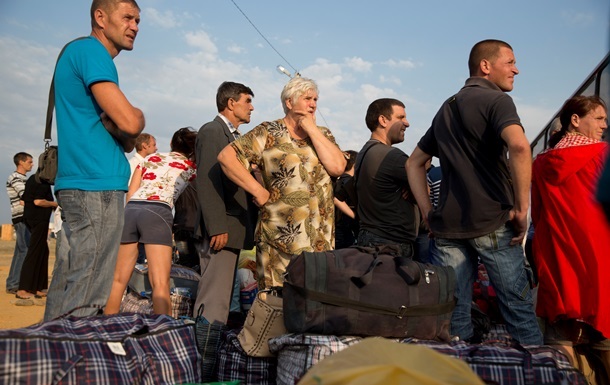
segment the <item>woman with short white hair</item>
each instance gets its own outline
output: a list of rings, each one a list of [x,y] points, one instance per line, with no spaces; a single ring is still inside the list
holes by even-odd
[[[217,158],[224,172],[234,183],[253,195],[254,201],[260,208],[257,227],[255,235],[257,244],[256,252],[259,288],[282,286],[285,269],[292,255],[307,251],[321,251],[334,249],[334,207],[331,177],[341,176],[347,161],[328,128],[316,125],[315,113],[317,108],[318,88],[314,81],[306,78],[296,77],[288,82],[280,95],[286,117],[277,120],[264,122],[223,149]],[[250,173],[257,167],[262,177],[262,186]]]

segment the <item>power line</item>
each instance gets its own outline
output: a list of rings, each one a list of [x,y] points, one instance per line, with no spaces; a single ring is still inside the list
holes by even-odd
[[[281,58],[296,72],[294,73],[298,72],[295,67],[291,65],[289,61],[279,52],[263,34],[249,18],[243,11],[235,2],[236,1],[232,0],[231,1],[240,12],[258,33]]]
[[[271,43],[256,26],[244,12],[235,2],[234,0],[230,0],[234,5],[258,33],[269,45],[294,71],[294,76],[300,76],[298,70],[293,66],[291,64]],[[320,116],[324,122],[328,128],[328,123],[319,109],[317,109],[317,112]],[[278,71],[283,73],[292,78],[291,74],[284,70],[280,69],[281,66],[278,66]]]

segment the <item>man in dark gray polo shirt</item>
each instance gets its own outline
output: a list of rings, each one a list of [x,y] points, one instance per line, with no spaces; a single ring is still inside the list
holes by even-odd
[[[474,335],[470,316],[473,286],[479,257],[487,269],[490,279],[497,293],[501,312],[510,334],[522,344],[542,344],[542,335],[536,320],[531,290],[529,269],[525,267],[522,243],[526,232],[532,162],[530,148],[513,101],[506,93],[512,90],[515,75],[519,74],[511,45],[497,40],[486,40],[478,43],[472,48],[469,59],[470,77],[462,89],[443,104],[434,119],[430,128],[422,138],[406,164],[411,189],[436,240],[437,249],[431,255],[433,263],[454,267],[457,277],[457,303],[451,322],[452,333],[467,341]],[[436,209],[432,209],[426,186],[425,162],[433,156],[439,157],[443,173],[439,203]]]

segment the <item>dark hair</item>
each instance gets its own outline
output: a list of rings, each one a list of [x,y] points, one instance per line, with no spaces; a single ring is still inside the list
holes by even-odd
[[[22,161],[27,161],[28,158],[34,158],[29,154],[24,152],[20,152],[16,154],[15,154],[13,158],[13,159],[15,166],[19,166],[19,163]]]
[[[218,112],[221,112],[227,108],[228,103],[229,99],[239,100],[242,94],[250,95],[254,97],[253,91],[248,87],[240,83],[225,81],[219,87],[217,91],[216,98],[216,103]]]
[[[353,150],[347,150],[346,153],[349,154],[349,159],[347,159],[347,162],[345,167],[345,171],[348,171],[354,167],[356,159],[358,155],[358,152]]]
[[[480,62],[485,59],[491,61],[492,61],[499,55],[500,48],[504,47],[512,50],[512,47],[507,43],[500,40],[488,39],[479,42],[475,44],[471,50],[469,57],[468,64],[469,68],[470,76],[475,76],[479,70]]]
[[[109,14],[113,12],[116,8],[119,3],[127,3],[132,5],[136,7],[140,12],[140,8],[135,0],[93,0],[90,10],[90,15],[92,28],[95,28],[97,25],[95,21],[95,16],[94,14],[97,9],[101,9],[105,12]]]
[[[175,132],[171,140],[170,145],[171,151],[180,153],[184,155],[189,159],[193,159],[194,154],[195,144],[197,133],[191,126],[181,128]]]
[[[584,117],[590,112],[600,106],[606,109],[606,106],[603,100],[598,96],[576,96],[566,101],[560,111],[559,118],[562,128],[550,137],[548,144],[550,148],[554,148],[561,139],[568,133],[571,122],[571,117],[575,114],[580,117]]]
[[[371,103],[368,108],[365,119],[366,124],[372,133],[378,126],[378,122],[379,116],[383,116],[390,120],[393,110],[393,106],[398,106],[405,107],[404,103],[396,99],[390,98],[381,98],[383,99],[378,99]]]
[[[151,134],[145,133],[140,133],[136,139],[135,143],[135,147],[136,151],[141,151],[144,143],[148,143],[153,137]]]

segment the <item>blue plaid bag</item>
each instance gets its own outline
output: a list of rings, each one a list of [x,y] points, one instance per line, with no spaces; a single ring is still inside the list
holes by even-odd
[[[200,382],[201,378],[200,356],[197,349],[194,324],[162,315],[126,314],[78,318],[71,316],[60,318],[25,328],[0,331],[0,384],[150,384],[172,384]]]
[[[560,385],[564,384],[579,385],[587,385],[587,381],[580,372],[570,364],[567,357],[558,350],[548,346],[537,346],[531,345],[523,346],[515,342],[490,341],[479,344],[468,344],[462,341],[446,343],[413,339],[404,339],[402,343],[412,343],[429,347],[440,353],[446,354],[465,361],[470,367],[486,384],[509,385],[527,385],[531,384],[542,385]]]
[[[224,332],[218,348],[217,376],[217,380],[222,382],[239,381],[243,385],[276,385],[277,357],[254,357],[248,356],[241,346],[237,337],[238,331],[234,330],[229,330]]]

